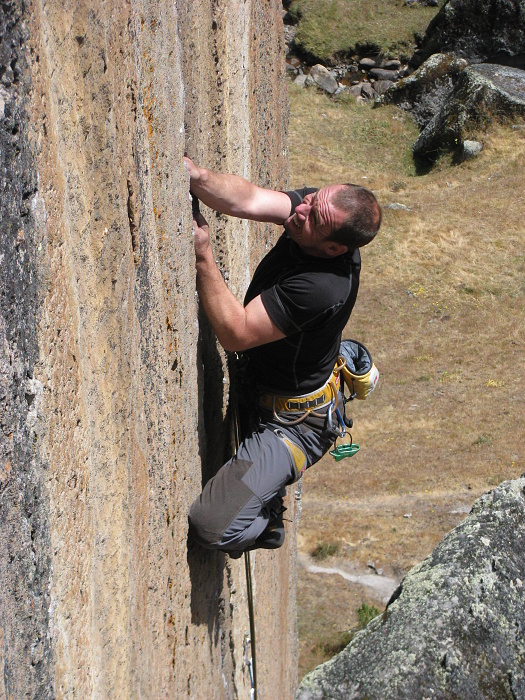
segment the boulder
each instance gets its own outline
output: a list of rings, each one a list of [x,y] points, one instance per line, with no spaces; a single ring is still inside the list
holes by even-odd
[[[505,66],[490,64],[480,64],[467,67],[460,75],[450,97],[444,105],[425,127],[416,141],[413,150],[415,158],[432,162],[444,151],[452,149],[462,149],[463,141],[477,128],[484,127],[494,120],[525,119],[525,71]]]
[[[468,65],[464,59],[457,59],[451,54],[436,54],[431,57],[413,73],[394,84],[381,98],[380,103],[384,104],[393,103],[405,110],[410,111],[419,127],[423,128],[441,108],[450,94],[458,76]]]
[[[361,96],[362,88],[362,83],[358,83],[358,84],[351,86],[348,90],[349,93],[356,97],[360,97]]]
[[[439,52],[451,52],[470,61],[483,61],[506,64],[516,67],[523,67],[525,63],[525,2],[521,0],[448,0],[429,24],[421,46],[426,56]]]
[[[373,68],[377,66],[377,62],[376,59],[369,57],[365,57],[359,60],[359,67],[366,70]]]
[[[384,94],[390,87],[394,85],[394,82],[391,80],[378,80],[374,85],[374,89],[378,95]]]
[[[380,68],[372,68],[369,73],[374,78],[380,80],[388,80],[395,81],[398,76],[397,70],[391,70]]]
[[[483,146],[481,142],[473,140],[465,140],[462,145],[462,155],[461,153],[462,160],[469,160],[475,158],[480,154],[483,149]]]
[[[401,65],[401,61],[397,59],[390,59],[392,60],[387,60],[382,63],[381,68],[388,70],[393,70],[395,71],[400,69]]]
[[[338,87],[338,83],[327,68],[320,64],[316,64],[311,69],[309,75],[310,81],[307,81],[311,84],[314,84],[330,94],[334,94]]]
[[[304,74],[299,74],[294,80],[293,82],[300,87],[304,87],[306,83],[308,77]]]
[[[365,81],[362,85],[361,91],[361,95],[366,98],[369,99],[373,99],[377,94],[374,88],[371,83]]]
[[[421,700],[428,697],[434,700],[514,700],[525,698],[525,505],[525,475],[519,479],[506,482],[476,501],[467,519],[448,534],[428,558],[409,572],[390,601],[384,613],[376,618],[339,654],[303,678],[296,695],[296,700]]]

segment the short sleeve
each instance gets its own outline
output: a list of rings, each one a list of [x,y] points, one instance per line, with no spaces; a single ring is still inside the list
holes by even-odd
[[[289,197],[291,201],[292,205],[290,216],[295,212],[296,205],[297,207],[307,195],[314,193],[319,189],[317,188],[308,187],[304,187],[296,190],[287,191],[285,192]]]
[[[261,293],[261,299],[271,319],[285,335],[291,335],[298,332],[314,329],[323,325],[345,302],[350,292],[351,280],[346,276],[324,272],[310,272],[295,275]]]

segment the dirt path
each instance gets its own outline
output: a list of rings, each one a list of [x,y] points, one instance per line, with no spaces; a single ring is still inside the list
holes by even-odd
[[[338,562],[339,566],[333,566],[327,567],[316,564],[312,558],[303,554],[298,554],[298,560],[299,566],[308,572],[314,574],[337,575],[342,577],[347,581],[351,583],[357,584],[371,590],[380,598],[381,602],[386,604],[399,583],[398,579],[374,573],[370,573],[370,569],[365,571],[351,562]]]

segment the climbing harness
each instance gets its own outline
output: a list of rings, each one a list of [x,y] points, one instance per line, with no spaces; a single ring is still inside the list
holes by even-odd
[[[311,416],[326,418],[328,430],[336,435],[334,447],[329,454],[337,461],[355,455],[360,449],[359,445],[354,444],[349,432],[350,442],[338,445],[336,440],[344,438],[347,434],[347,428],[352,428],[352,420],[346,417],[346,403],[356,398],[360,400],[366,399],[375,388],[379,377],[379,373],[367,348],[356,340],[348,339],[341,342],[338,360],[328,381],[316,392],[299,396],[289,397],[262,391],[258,396],[258,404],[264,409],[272,411],[275,419],[280,424],[288,426],[296,426]],[[339,406],[341,392],[343,398],[342,413]],[[349,388],[349,396],[345,395],[344,389],[345,385]],[[283,414],[292,414],[291,418],[285,418]],[[338,425],[334,425],[334,415]]]
[[[316,392],[299,396],[289,397],[263,392],[259,393],[258,400],[261,407],[272,411],[277,422],[287,426],[294,426],[304,421],[311,414],[321,418],[327,418],[330,429],[332,425],[332,415],[338,404],[338,393],[340,385],[340,373],[346,362],[343,358],[339,358],[328,381]],[[285,419],[279,414],[284,412],[294,414],[299,414],[298,418]],[[326,407],[326,412],[321,410]]]

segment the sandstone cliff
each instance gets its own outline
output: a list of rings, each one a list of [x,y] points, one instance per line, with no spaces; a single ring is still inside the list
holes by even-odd
[[[250,685],[245,663],[244,636],[248,623],[243,564],[187,545],[187,509],[203,483],[221,462],[228,445],[225,419],[229,389],[226,363],[200,313],[196,297],[188,183],[180,162],[185,149],[199,163],[245,175],[263,185],[283,187],[286,176],[286,107],[281,16],[279,0],[205,0],[198,2],[7,0],[0,5],[0,603],[0,698],[248,698]],[[290,698],[295,681],[294,567],[288,544],[278,554],[258,553],[254,556],[259,682],[264,697]],[[241,297],[255,263],[277,232],[270,228],[210,216],[217,256],[232,289]]]

